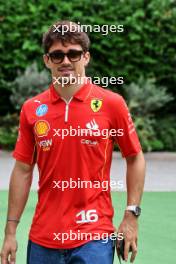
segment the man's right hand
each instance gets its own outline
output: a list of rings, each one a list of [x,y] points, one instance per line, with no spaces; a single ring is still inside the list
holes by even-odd
[[[18,245],[17,244],[16,237],[15,235],[7,234],[5,235],[7,236],[5,236],[1,252],[0,254],[1,258],[1,264],[15,264],[16,262],[16,253]]]

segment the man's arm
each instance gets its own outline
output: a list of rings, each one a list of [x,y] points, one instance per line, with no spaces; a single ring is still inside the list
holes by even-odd
[[[127,166],[127,205],[138,205],[140,204],[143,192],[145,175],[145,162],[144,157],[142,151],[138,154],[138,155],[126,158]]]
[[[126,178],[127,182],[127,205],[140,205],[141,200],[143,192],[145,175],[145,162],[144,157],[142,151],[141,152],[136,155],[137,156],[128,157],[126,158],[127,166],[127,174]],[[130,247],[132,247],[132,253],[130,261],[133,262],[137,253],[137,248],[138,226],[138,222],[137,217],[132,214],[131,212],[127,211],[125,211],[123,219],[118,230],[119,233],[123,233],[123,235],[125,239],[125,247],[124,254],[126,262],[128,259],[128,255]]]
[[[32,181],[33,165],[29,165],[19,161],[16,161],[14,168],[12,172],[10,181],[9,190],[8,211],[7,215],[7,219],[18,220],[19,220],[22,214],[26,204],[28,197]],[[1,252],[1,263],[4,264],[15,263],[17,247],[16,234],[16,230],[18,222],[12,221],[7,221],[5,229],[5,234],[4,241]],[[7,261],[9,260],[10,262]]]

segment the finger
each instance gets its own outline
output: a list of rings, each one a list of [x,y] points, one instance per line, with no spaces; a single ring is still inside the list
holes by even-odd
[[[6,253],[2,252],[1,255],[1,264],[9,264],[8,259],[8,255]]]
[[[124,257],[125,261],[128,261],[128,257],[130,245],[130,241],[129,243],[126,239],[125,241],[125,245],[124,252]]]
[[[124,236],[122,232],[120,234],[118,231],[117,235],[116,244],[117,248],[120,244],[120,243],[124,238]]]
[[[16,252],[13,250],[11,253],[10,260],[10,264],[15,264],[16,258]]]
[[[131,263],[133,263],[137,254],[137,246],[135,242],[133,242],[132,245],[132,252],[130,260]]]

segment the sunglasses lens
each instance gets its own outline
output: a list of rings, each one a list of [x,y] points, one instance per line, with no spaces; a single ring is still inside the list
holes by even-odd
[[[70,51],[69,51],[67,55],[70,61],[73,62],[79,61],[81,57],[82,53],[82,51],[74,50]]]
[[[51,55],[49,55],[53,63],[60,63],[64,58],[64,53],[56,51],[51,53],[49,54]]]

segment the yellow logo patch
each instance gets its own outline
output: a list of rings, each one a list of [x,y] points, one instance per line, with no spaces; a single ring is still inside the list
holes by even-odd
[[[44,120],[40,121],[41,120],[37,121],[34,128],[35,130],[36,135],[39,137],[47,136],[50,129],[50,126],[48,122]]]
[[[98,112],[102,106],[102,100],[98,99],[92,99],[91,102],[91,108],[93,111],[94,112]]]

